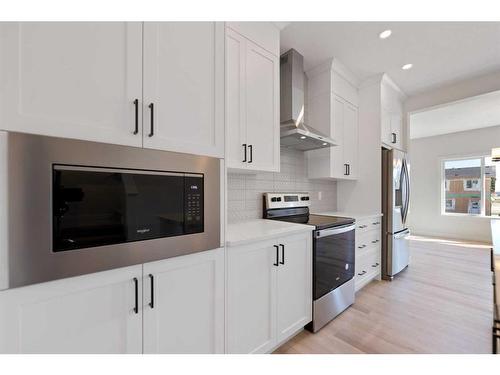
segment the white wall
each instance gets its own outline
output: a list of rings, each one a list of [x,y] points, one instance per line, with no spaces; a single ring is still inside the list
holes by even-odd
[[[441,215],[441,158],[474,155],[489,155],[492,147],[500,147],[500,126],[492,127],[430,137],[415,139],[410,140],[411,192],[411,198],[409,216],[409,226],[413,234],[435,236],[486,242],[491,242],[489,220],[486,218],[476,217]]]
[[[495,91],[500,90],[500,71],[470,78],[453,84],[443,85],[438,88],[432,89],[412,96],[407,99],[404,104],[405,115],[404,118],[404,130],[406,141],[408,146],[410,144],[409,133],[409,113],[420,111],[452,102]]]

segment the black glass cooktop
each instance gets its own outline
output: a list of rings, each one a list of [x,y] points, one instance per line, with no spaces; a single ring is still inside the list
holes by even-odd
[[[354,219],[350,218],[333,216],[320,215],[312,214],[307,215],[300,215],[280,217],[273,218],[276,220],[311,225],[316,227],[316,229],[322,229],[346,225],[354,223]]]

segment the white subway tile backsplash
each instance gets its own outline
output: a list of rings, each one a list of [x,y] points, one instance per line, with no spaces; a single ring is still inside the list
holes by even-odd
[[[280,173],[262,172],[255,174],[247,174],[229,173],[227,181],[228,195],[227,215],[229,223],[252,219],[262,218],[263,201],[262,194],[266,192],[311,192],[311,211],[319,211],[336,210],[336,181],[312,180],[307,179],[307,166],[305,154],[300,151],[281,148],[281,160]],[[321,192],[321,200],[318,199],[318,192]]]

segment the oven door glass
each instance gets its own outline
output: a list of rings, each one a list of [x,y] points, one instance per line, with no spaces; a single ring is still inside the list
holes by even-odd
[[[159,172],[53,165],[53,252],[85,248],[194,233],[203,231],[203,180],[202,175],[197,176],[178,173]],[[190,194],[192,188],[196,194]]]
[[[355,231],[353,229],[343,233],[330,235],[314,239],[314,261],[313,265],[314,269],[314,300],[318,299],[354,277],[355,247]],[[327,229],[319,232],[325,233]]]

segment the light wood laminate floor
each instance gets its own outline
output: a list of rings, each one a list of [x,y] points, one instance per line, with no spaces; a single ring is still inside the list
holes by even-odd
[[[489,247],[476,244],[457,243],[415,236],[411,241],[411,265],[391,282],[381,281],[374,281],[357,293],[355,304],[315,334],[303,331],[274,352],[295,354],[302,353],[491,353],[492,288],[489,267]]]

